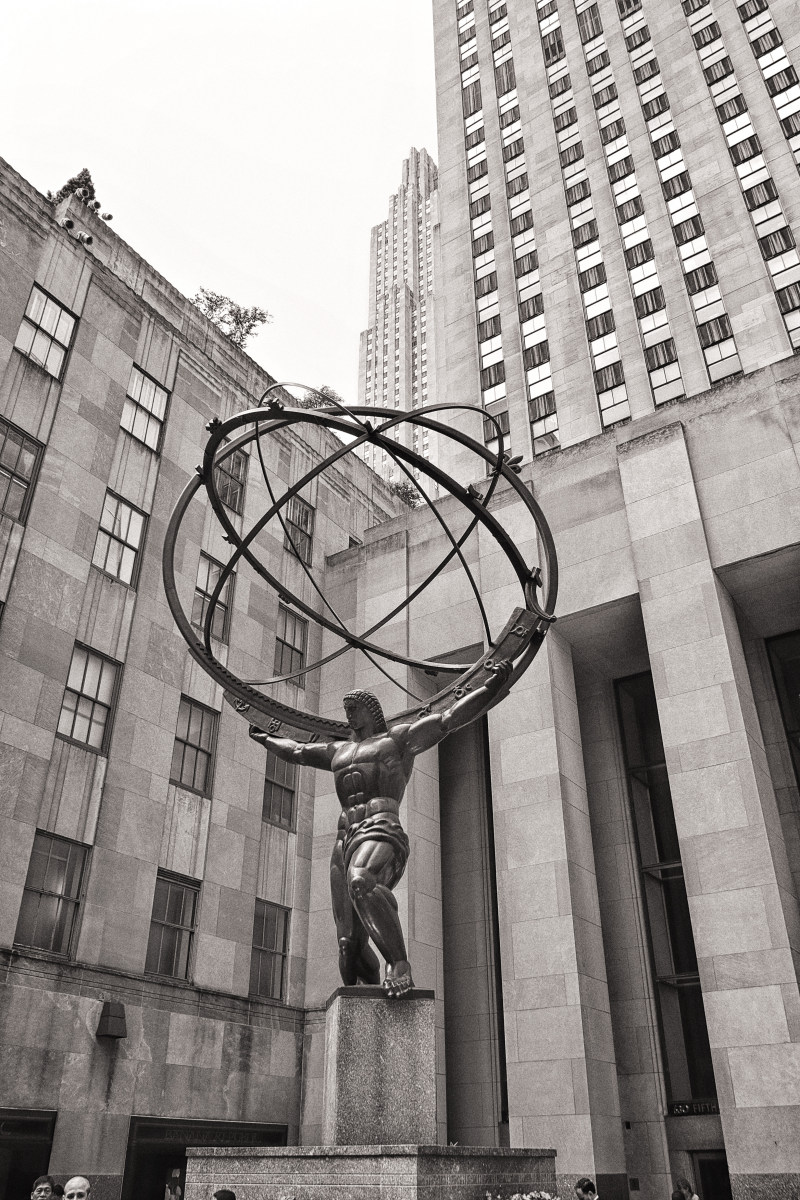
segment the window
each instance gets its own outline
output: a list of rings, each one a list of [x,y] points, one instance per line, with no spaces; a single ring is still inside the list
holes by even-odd
[[[223,569],[223,565],[201,551],[199,560],[197,578],[192,611],[192,623],[203,630],[210,599],[216,587]],[[228,642],[230,619],[230,597],[232,586],[233,574],[226,581],[221,591],[214,609],[211,625],[211,636],[222,642]]]
[[[651,674],[645,673],[615,682],[634,831],[642,881],[656,994],[667,1092],[670,1102],[711,1099],[717,1096],[679,845]]]
[[[250,994],[268,999],[283,1000],[284,994],[289,935],[289,910],[256,898],[254,919],[250,982]]]
[[[199,883],[160,872],[157,876],[145,967],[145,972],[181,979],[189,979],[190,956],[196,920]]]
[[[21,523],[27,518],[36,478],[44,449],[41,444],[4,419],[0,417],[0,512]]]
[[[307,565],[311,565],[312,559],[312,543],[314,527],[314,510],[311,505],[297,496],[293,496],[288,503],[284,541],[284,548],[294,554]]]
[[[295,764],[278,758],[271,750],[267,749],[262,815],[262,820],[291,830],[294,825],[295,802],[297,769]]]
[[[34,286],[15,343],[17,349],[57,379],[61,378],[67,353],[70,346],[77,319],[61,305],[43,292],[39,287]]]
[[[278,676],[293,674],[304,667],[305,661],[308,622],[282,605],[279,605],[275,647],[274,670]],[[298,687],[305,687],[302,677],[294,681]]]
[[[106,752],[110,735],[110,717],[114,702],[119,671],[118,664],[83,646],[76,644],[72,656],[58,724],[58,734],[68,739],[82,743],[102,753]]]
[[[120,425],[134,437],[155,451],[159,450],[168,397],[167,391],[135,366],[132,367]]]
[[[70,953],[77,920],[82,884],[87,856],[87,847],[65,839],[36,831],[14,940],[15,944],[44,950],[63,955]]]
[[[131,586],[135,586],[139,565],[139,551],[143,545],[146,515],[109,491],[106,495],[97,535],[92,561],[99,569]]]
[[[240,449],[235,451],[222,462],[215,467],[215,481],[217,490],[222,503],[235,514],[241,514],[244,506],[244,496],[248,459],[247,454]]]
[[[190,790],[204,794],[210,794],[212,778],[212,769],[218,714],[186,696],[181,696],[170,775],[170,781]]]

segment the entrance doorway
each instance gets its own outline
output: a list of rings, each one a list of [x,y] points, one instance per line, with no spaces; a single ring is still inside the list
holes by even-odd
[[[694,1152],[692,1156],[695,1170],[695,1187],[701,1200],[732,1200],[732,1193],[727,1164],[726,1156],[723,1151]]]
[[[185,1193],[186,1149],[190,1146],[270,1146],[287,1145],[287,1127],[280,1125],[262,1125],[247,1123],[159,1120],[155,1118],[132,1118],[131,1122],[121,1200],[182,1200]]]
[[[17,1200],[30,1194],[33,1181],[48,1170],[56,1116],[55,1112],[4,1109],[0,1108],[0,1200]]]

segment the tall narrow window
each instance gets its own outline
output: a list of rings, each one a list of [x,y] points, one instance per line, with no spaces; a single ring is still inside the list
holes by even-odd
[[[279,604],[276,635],[274,668],[275,674],[281,676],[291,674],[302,669],[305,663],[307,636],[307,621]],[[304,676],[292,681],[299,687],[305,687]]]
[[[294,819],[296,784],[296,765],[280,759],[268,748],[266,758],[265,780],[263,799],[262,820],[289,829],[294,827]]]
[[[157,877],[145,967],[145,972],[181,979],[189,979],[193,936],[196,923],[199,883],[171,875],[165,872],[159,872]]]
[[[110,716],[112,711],[119,673],[119,664],[77,643],[74,648],[58,724],[58,733],[65,738],[85,744],[101,753],[107,752],[110,735]]]
[[[15,937],[15,944],[44,950],[63,955],[70,954],[77,920],[85,865],[88,851],[87,847],[60,837],[36,831]]]
[[[789,744],[798,786],[800,786],[800,631],[769,639],[767,645],[785,730]]]
[[[270,999],[283,1000],[284,993],[289,934],[289,910],[256,898],[255,908],[250,981],[250,994]]]
[[[210,599],[219,581],[223,565],[201,551],[199,561],[197,578],[192,611],[192,622],[203,630]],[[222,642],[228,642],[230,619],[230,600],[233,578],[231,574],[222,588],[212,616],[211,635]]]
[[[236,514],[242,514],[244,505],[244,496],[248,459],[247,454],[242,450],[236,450],[215,468],[215,480],[218,493],[223,504]]]
[[[135,438],[157,452],[160,448],[161,439],[169,392],[135,366],[132,367],[120,425]]]
[[[26,520],[44,448],[40,443],[4,419],[0,417],[0,512],[19,522]]]
[[[140,551],[143,545],[146,515],[109,490],[106,495],[97,535],[92,561],[95,566],[130,586],[135,586],[140,563]]]
[[[181,786],[202,794],[209,794],[212,780],[212,770],[218,714],[186,696],[181,696],[170,776],[171,781]]]
[[[310,565],[312,561],[312,547],[314,524],[314,510],[312,506],[297,496],[293,496],[287,505],[286,528],[284,539],[284,548],[297,556],[305,564]]]
[[[672,1105],[692,1100],[714,1100],[716,1089],[685,884],[652,678],[649,672],[616,681],[616,688],[631,805],[639,859],[659,1013],[668,1099]]]
[[[40,366],[56,379],[60,379],[76,325],[76,318],[64,307],[46,294],[38,287],[34,285],[14,346],[24,355]]]

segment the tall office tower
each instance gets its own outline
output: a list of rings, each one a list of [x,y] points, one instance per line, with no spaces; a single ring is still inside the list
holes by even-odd
[[[437,167],[426,150],[412,149],[403,164],[402,183],[390,202],[388,218],[371,231],[369,327],[361,333],[359,363],[359,403],[408,410],[432,402],[436,395],[434,323],[434,227],[437,221],[436,209]],[[393,436],[429,459],[432,449],[432,435],[405,423],[397,427]],[[402,481],[402,472],[381,449],[367,445],[363,452],[364,461],[386,479]]]
[[[435,0],[442,263],[439,293],[446,296],[447,395],[480,397],[486,412],[484,439],[493,446],[499,427],[523,458],[587,439],[609,427],[790,355],[800,346],[800,264],[794,236],[800,229],[800,90],[789,47],[800,39],[796,11],[786,0],[686,0],[665,4],[650,0]]]

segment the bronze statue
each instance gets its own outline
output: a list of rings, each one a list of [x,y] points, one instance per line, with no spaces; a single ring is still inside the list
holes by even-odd
[[[475,720],[492,706],[512,670],[509,662],[500,662],[491,667],[492,675],[485,685],[455,701],[447,710],[388,727],[378,699],[367,691],[356,691],[344,696],[343,705],[352,733],[348,740],[306,744],[269,735],[252,724],[249,735],[284,760],[332,771],[342,809],[330,866],[332,905],[339,947],[339,969],[344,985],[380,983],[379,962],[369,943],[370,936],[387,963],[383,987],[389,996],[400,995],[414,986],[396,901],[392,892],[404,873],[410,846],[399,819],[400,804],[417,755],[437,744],[450,732]]]

